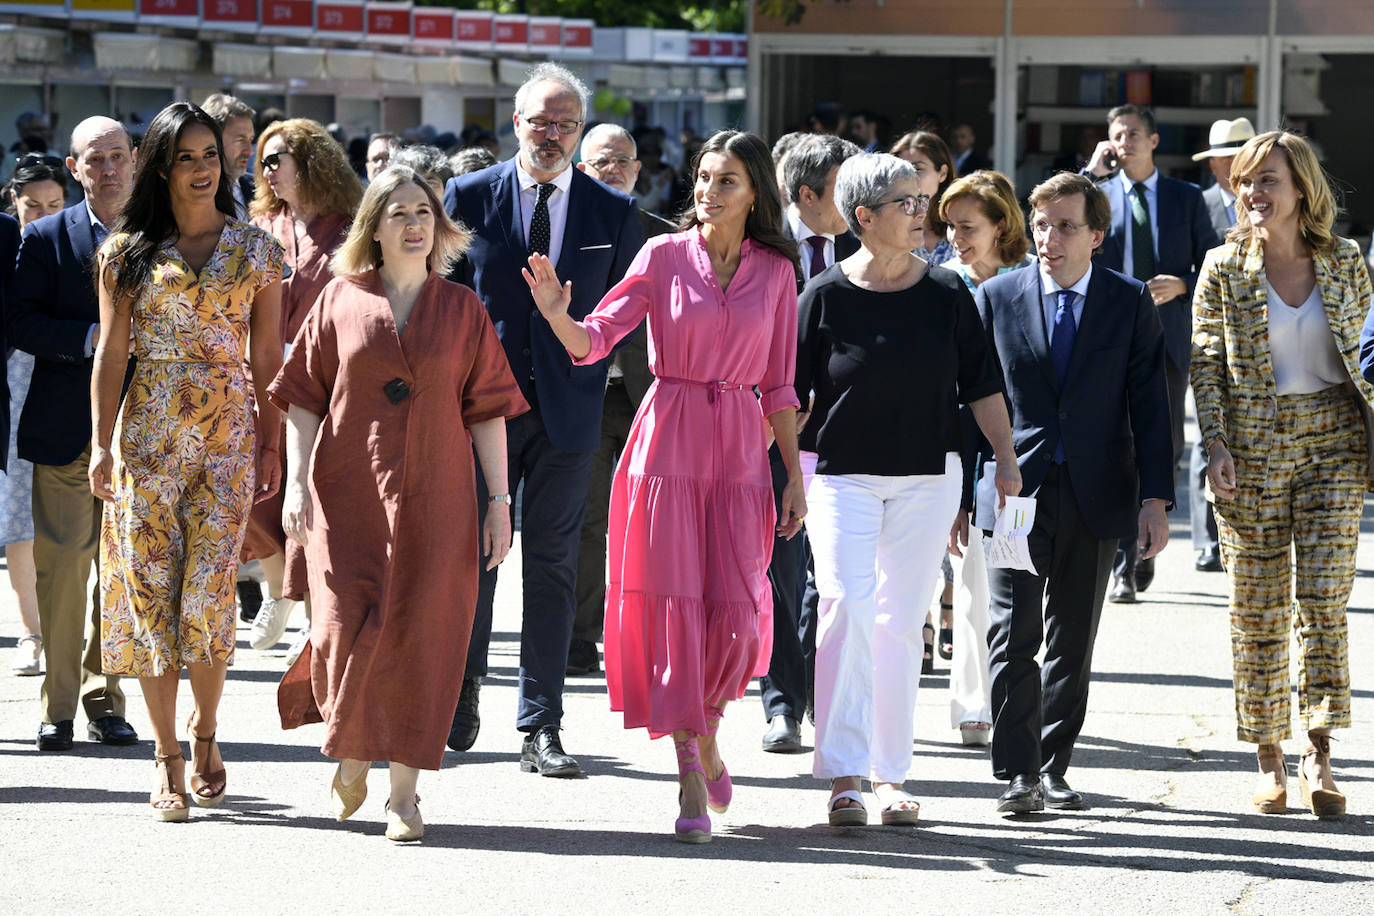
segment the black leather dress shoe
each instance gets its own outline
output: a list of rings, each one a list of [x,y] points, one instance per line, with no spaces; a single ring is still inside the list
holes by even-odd
[[[41,723],[36,744],[38,749],[42,751],[64,751],[71,750],[73,746],[73,720],[63,720],[55,723]]]
[[[520,765],[523,772],[536,772],[542,776],[569,778],[579,776],[583,773],[576,759],[565,753],[561,745],[558,726],[545,725],[523,739]]]
[[[1145,592],[1154,580],[1155,574],[1155,558],[1139,559],[1134,572],[1134,584],[1137,592]]]
[[[1046,773],[1040,776],[1040,786],[1046,807],[1062,810],[1080,810],[1084,808],[1083,796],[1069,786],[1063,775]]]
[[[1042,811],[1045,805],[1040,783],[1033,774],[1017,774],[1012,778],[1009,788],[999,797],[997,808],[999,813],[1021,814]]]
[[[588,640],[573,639],[570,644],[566,672],[568,676],[589,675],[600,671],[600,661],[596,643]]]
[[[1114,586],[1107,599],[1113,603],[1136,603],[1136,588],[1130,573],[1117,577],[1114,581]]]
[[[137,734],[124,718],[114,715],[108,715],[88,722],[88,739],[107,745],[120,746],[136,744],[138,740]]]
[[[797,720],[785,715],[776,715],[770,720],[769,727],[762,739],[762,748],[765,752],[776,753],[803,753],[799,723]]]
[[[447,742],[447,746],[456,751],[465,751],[471,748],[476,741],[480,728],[479,704],[480,678],[464,678],[459,700]]]
[[[1198,551],[1195,566],[1198,571],[1211,572],[1222,572],[1224,568],[1217,547],[1209,547]]]
[[[243,623],[252,624],[262,604],[263,598],[261,587],[256,581],[249,579],[238,581],[236,586],[240,605],[240,619]]]

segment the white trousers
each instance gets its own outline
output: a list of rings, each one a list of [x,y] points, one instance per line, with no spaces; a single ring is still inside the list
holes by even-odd
[[[870,475],[815,475],[810,487],[807,523],[814,556],[819,601],[815,679],[816,743],[812,773],[819,778],[868,775],[873,781],[901,783],[909,770],[913,751],[915,699],[921,671],[926,601],[940,573],[940,561],[958,505],[962,471],[958,455],[949,454],[945,474],[893,477]]]
[[[970,532],[969,544],[961,547],[963,557],[950,556],[954,575],[955,593],[953,617],[954,651],[951,668],[951,696],[950,701],[951,727],[974,722],[991,723],[988,634],[990,625],[988,580],[983,539],[980,532],[975,529]]]

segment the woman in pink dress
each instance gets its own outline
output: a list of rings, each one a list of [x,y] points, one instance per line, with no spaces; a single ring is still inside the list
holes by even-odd
[[[671,733],[676,746],[681,794],[675,837],[686,843],[710,841],[708,808],[723,813],[733,794],[714,736],[726,702],[742,697],[751,678],[766,672],[771,654],[771,596],[766,576],[774,536],[795,536],[805,512],[795,419],[798,403],[793,385],[797,335],[795,245],[782,231],[781,208],[768,147],[755,135],[725,130],[708,139],[694,162],[694,210],[684,218],[684,231],[651,239],[595,311],[579,324],[567,315],[571,284],[561,285],[547,257],[532,255],[526,277],[541,312],[579,366],[602,359],[647,317],[650,361],[656,380],[638,411],[612,484],[605,648],[606,674],[612,709],[624,712],[626,728],[647,727],[653,737]],[[771,426],[789,473],[778,520],[775,515],[767,451]]]

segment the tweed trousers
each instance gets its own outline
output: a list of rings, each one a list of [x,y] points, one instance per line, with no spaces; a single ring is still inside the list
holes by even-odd
[[[1290,626],[1298,637],[1298,706],[1304,730],[1350,726],[1350,690],[1346,609],[1356,573],[1356,551],[1366,486],[1367,448],[1363,416],[1348,385],[1308,394],[1278,396],[1273,450],[1267,455],[1267,471],[1256,473],[1260,460],[1237,458],[1237,494],[1257,490],[1258,499],[1215,501],[1222,556],[1230,577],[1230,621],[1239,740],[1268,745],[1292,737],[1289,668]]]

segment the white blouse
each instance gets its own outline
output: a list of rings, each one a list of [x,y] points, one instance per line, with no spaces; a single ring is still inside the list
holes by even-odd
[[[1322,305],[1319,284],[1299,307],[1288,306],[1270,283],[1268,289],[1268,318],[1272,366],[1278,395],[1309,394],[1349,382],[1349,375],[1343,363]]]

